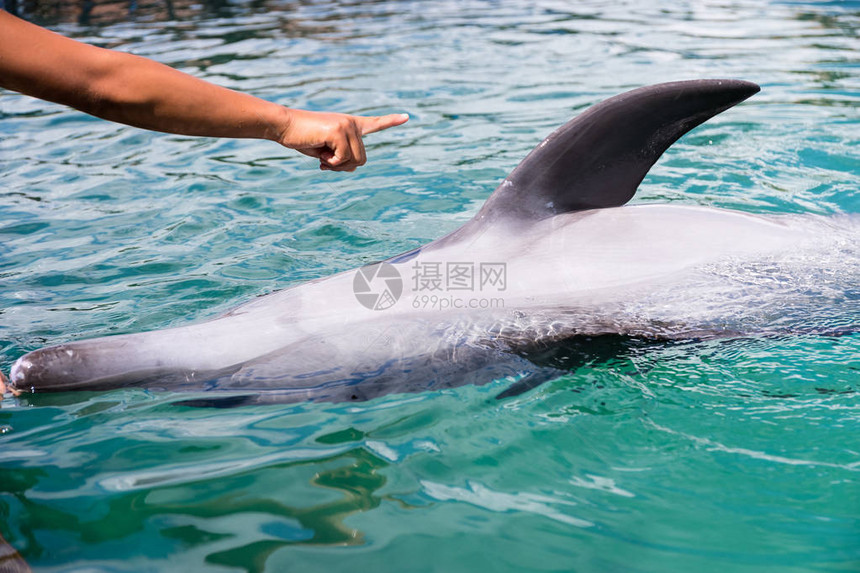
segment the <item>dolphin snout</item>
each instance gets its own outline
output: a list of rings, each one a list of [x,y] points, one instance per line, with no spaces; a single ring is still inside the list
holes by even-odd
[[[39,390],[62,390],[68,387],[74,387],[80,376],[83,364],[80,354],[66,344],[34,351],[19,358],[12,366],[8,382],[9,388],[14,392],[35,392]]]
[[[23,391],[29,390],[31,392],[35,391],[34,387],[27,388],[27,380],[29,372],[33,368],[33,364],[24,356],[16,361],[11,368],[9,377],[7,381],[8,389],[15,394],[19,394]]]

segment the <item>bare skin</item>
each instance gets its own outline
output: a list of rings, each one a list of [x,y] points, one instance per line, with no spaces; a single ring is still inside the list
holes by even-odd
[[[12,393],[14,396],[18,396],[21,392],[17,390],[8,387],[8,380],[1,370],[0,372],[0,396],[6,395],[7,391]]]
[[[245,94],[217,86],[146,58],[80,43],[27,22],[0,10],[0,87],[69,106],[98,117],[150,130],[196,136],[269,139],[319,160],[321,170],[351,171],[367,162],[362,136],[405,123],[409,119],[406,114],[366,117],[335,113],[323,113],[292,109]]]

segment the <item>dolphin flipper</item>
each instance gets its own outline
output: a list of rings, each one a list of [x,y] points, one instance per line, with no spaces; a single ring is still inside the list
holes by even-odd
[[[657,337],[649,338],[610,333],[594,335],[575,335],[550,343],[543,343],[513,350],[516,354],[528,360],[536,368],[496,396],[497,400],[514,397],[527,392],[549,381],[592,365],[624,360],[653,348],[658,348],[677,341]]]
[[[503,400],[509,398],[518,396],[525,393],[567,373],[563,371],[550,369],[540,370],[529,373],[495,396],[495,400]]]

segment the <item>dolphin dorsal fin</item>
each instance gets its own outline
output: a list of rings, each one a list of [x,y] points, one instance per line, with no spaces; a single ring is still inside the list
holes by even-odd
[[[532,222],[567,212],[621,206],[631,199],[648,171],[668,147],[691,129],[758,92],[760,88],[754,83],[736,80],[694,80],[659,84],[633,90],[611,98],[593,106],[551,134],[519,164],[489,198],[469,226],[490,224],[497,220]]]

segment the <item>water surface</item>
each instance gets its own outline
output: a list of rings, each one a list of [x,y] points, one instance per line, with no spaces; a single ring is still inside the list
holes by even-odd
[[[71,340],[173,326],[216,315],[253,297],[412,249],[468,221],[498,182],[548,133],[587,106],[622,91],[658,81],[729,76],[761,83],[763,93],[695,130],[672,147],[647,178],[635,201],[711,205],[761,213],[858,214],[860,51],[860,5],[855,2],[466,2],[244,2],[96,3],[83,15],[78,4],[18,4],[24,15],[77,39],[153,58],[212,81],[290,106],[367,114],[409,112],[409,125],[368,137],[369,164],[354,174],[319,173],[311,161],[269,142],[196,139],[143,132],[5,91],[0,97],[0,369],[32,349]],[[353,404],[317,404],[198,410],[176,407],[172,396],[135,390],[3,400],[0,412],[0,533],[38,571],[357,571],[734,571],[848,571],[860,569],[860,339],[855,336],[758,338],[678,344],[635,352],[585,366],[520,397],[500,402],[494,399],[511,381]]]

